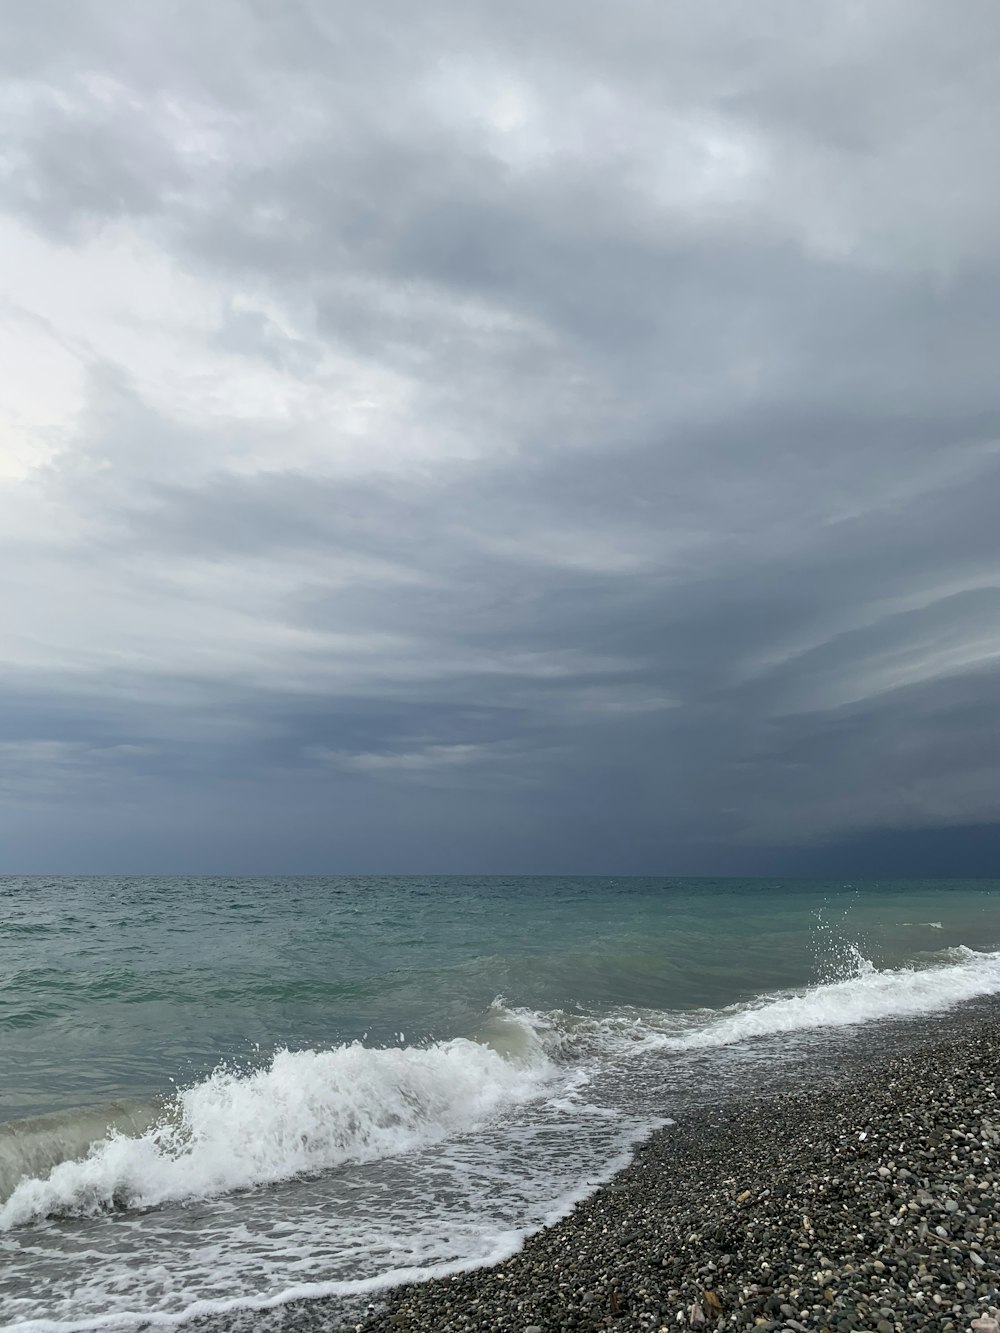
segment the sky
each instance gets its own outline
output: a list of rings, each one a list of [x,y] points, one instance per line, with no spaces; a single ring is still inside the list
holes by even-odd
[[[1000,11],[994,1],[660,0],[382,0],[212,0],[3,0],[0,62],[0,871],[23,873],[428,873],[992,875],[1000,864]]]

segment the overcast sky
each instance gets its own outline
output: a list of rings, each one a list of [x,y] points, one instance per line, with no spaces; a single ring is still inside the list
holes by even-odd
[[[389,0],[367,5],[333,0],[0,0],[0,870],[205,872],[996,873],[1000,842],[1000,5],[892,0],[620,0]]]

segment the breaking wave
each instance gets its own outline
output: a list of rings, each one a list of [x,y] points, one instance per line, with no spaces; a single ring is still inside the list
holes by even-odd
[[[678,1048],[721,1047],[756,1037],[810,1029],[856,1025],[882,1019],[914,1017],[946,1010],[966,1001],[1000,992],[1000,953],[979,953],[964,946],[942,951],[947,959],[925,967],[879,970],[868,960],[863,961],[854,976],[809,988],[803,992],[764,996],[747,1004],[729,1006],[686,1033],[670,1039]]]
[[[478,1042],[456,1039],[419,1048],[371,1049],[355,1043],[324,1051],[278,1051],[266,1068],[242,1075],[223,1068],[178,1095],[161,1118],[142,1133],[125,1133],[113,1123],[81,1159],[59,1161],[44,1177],[17,1171],[19,1161],[36,1170],[44,1144],[33,1142],[34,1162],[23,1150],[29,1136],[8,1131],[0,1143],[0,1168],[4,1176],[23,1175],[0,1208],[0,1231],[53,1215],[90,1215],[117,1208],[149,1208],[166,1202],[224,1194],[356,1162],[397,1155],[474,1127],[504,1107],[536,1096],[550,1067],[538,1044],[526,1043],[524,1057],[514,1062]],[[48,1147],[60,1154],[93,1129],[94,1112],[81,1112],[79,1126],[52,1136]]]
[[[583,1111],[573,1080],[581,1085],[608,1060],[628,1060],[647,1051],[706,1051],[788,1033],[924,1015],[1000,991],[1000,953],[982,953],[962,946],[937,953],[928,965],[880,971],[858,955],[851,975],[800,990],[760,995],[722,1009],[665,1012],[627,1008],[601,1014],[507,1007],[500,997],[484,1017],[477,1039],[458,1038],[425,1046],[375,1049],[354,1042],[324,1051],[278,1051],[266,1067],[246,1073],[221,1068],[159,1109],[136,1107],[109,1117],[93,1110],[0,1128],[0,1231],[55,1215],[85,1216],[120,1208],[147,1209],[166,1202],[212,1197],[327,1170],[344,1164],[397,1156],[484,1127],[507,1109],[548,1098],[554,1109]]]
[[[855,951],[851,952],[849,975],[799,990],[764,994],[723,1008],[670,1012],[625,1008],[600,1016],[561,1010],[538,1014],[524,1008],[505,1011],[512,1023],[533,1029],[539,1043],[555,1058],[651,1049],[697,1050],[731,1046],[753,1039],[815,1029],[843,1027],[887,1019],[914,1017],[944,1011],[964,1002],[1000,992],[1000,953],[983,953],[959,946],[938,952],[930,965],[881,971]]]

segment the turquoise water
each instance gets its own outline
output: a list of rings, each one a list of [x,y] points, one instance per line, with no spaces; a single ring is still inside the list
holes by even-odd
[[[333,1294],[496,1257],[604,1178],[647,1130],[689,1099],[708,1062],[738,1085],[742,1071],[803,1057],[818,1041],[882,1030],[887,1021],[935,1015],[1000,992],[1000,882],[925,881],[859,884],[750,880],[415,878],[190,879],[6,878],[0,886],[0,1329],[128,1326],[144,1319],[181,1320],[199,1309],[279,1302],[294,1290]]]

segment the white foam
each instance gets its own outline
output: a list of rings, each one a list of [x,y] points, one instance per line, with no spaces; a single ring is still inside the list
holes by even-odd
[[[734,1045],[755,1038],[814,1029],[841,1027],[892,1018],[906,1018],[945,1010],[972,999],[1000,992],[1000,953],[974,951],[963,945],[938,951],[931,966],[879,970],[853,946],[842,948],[842,955],[852,974],[798,990],[768,993],[719,1009],[663,1011],[626,1008],[598,1015],[559,1010],[540,1013],[520,1008],[504,1009],[501,997],[495,1003],[495,1022],[504,1021],[533,1033],[537,1042],[551,1057],[567,1061],[591,1057],[626,1056],[657,1049],[696,1050]]]
[[[245,1312],[263,1313],[301,1299],[370,1297],[406,1283],[422,1282],[496,1264],[516,1253],[529,1235],[568,1216],[576,1205],[628,1164],[636,1141],[653,1128],[675,1123],[666,1118],[654,1118],[624,1136],[617,1152],[607,1157],[600,1167],[565,1190],[540,1214],[525,1226],[495,1230],[470,1231],[468,1251],[461,1259],[389,1266],[376,1274],[362,1278],[290,1282],[279,1291],[263,1296],[243,1295],[216,1299],[194,1298],[173,1309],[156,1309],[154,1300],[127,1301],[122,1309],[116,1280],[105,1295],[109,1305],[116,1306],[82,1318],[31,1317],[0,1325],[0,1333],[89,1333],[93,1330],[134,1328],[138,1325],[167,1328],[181,1326],[199,1318]],[[210,1254],[210,1262],[227,1262],[225,1253]],[[134,1289],[140,1280],[131,1270],[127,1286]]]
[[[307,1177],[231,1199],[217,1197],[144,1211],[45,1223],[0,1235],[0,1251],[8,1262],[5,1278],[10,1298],[0,1324],[5,1333],[80,1333],[84,1330],[182,1324],[198,1316],[242,1310],[265,1311],[299,1298],[366,1296],[397,1284],[493,1263],[515,1251],[528,1234],[558,1219],[628,1161],[635,1143],[663,1119],[601,1114],[598,1106],[578,1100],[589,1086],[585,1073],[545,1068],[545,1075],[523,1071],[539,1094],[471,1129],[388,1162],[371,1161],[322,1177]],[[261,1315],[248,1321],[265,1329],[272,1327]]]
[[[538,1046],[526,1043],[518,1061],[506,1059],[486,1046],[462,1038],[418,1048],[371,1049],[354,1042],[328,1051],[279,1051],[266,1068],[243,1075],[223,1069],[178,1095],[169,1117],[139,1135],[114,1132],[93,1145],[84,1159],[58,1163],[46,1176],[23,1179],[0,1207],[0,1232],[52,1214],[90,1215],[116,1207],[147,1208],[169,1201],[209,1197],[354,1162],[397,1155],[477,1125],[502,1107],[537,1096],[550,1065]]]
[[[0,1124],[0,1200],[7,1198],[22,1178],[45,1175],[59,1162],[84,1156],[93,1143],[109,1136],[114,1132],[140,1134],[150,1127],[162,1112],[154,1104],[134,1102],[110,1102],[102,1106],[78,1108]]]
[[[229,1314],[239,1311],[262,1311],[273,1310],[296,1300],[373,1295],[400,1285],[453,1275],[474,1267],[495,1265],[517,1252],[524,1240],[524,1233],[511,1231],[495,1238],[491,1248],[471,1260],[389,1269],[372,1278],[353,1280],[302,1283],[290,1286],[277,1294],[261,1298],[247,1297],[194,1300],[182,1309],[174,1311],[142,1310],[133,1309],[106,1313],[78,1320],[31,1318],[0,1326],[1,1333],[87,1333],[91,1330],[118,1328],[133,1328],[138,1324],[160,1327],[177,1327],[198,1318]]]
[[[195,1300],[179,1311],[126,1310],[78,1320],[32,1318],[1,1326],[3,1333],[85,1333],[90,1330],[117,1328],[133,1328],[138,1324],[162,1327],[176,1327],[197,1318],[243,1311],[263,1311],[275,1309],[296,1300],[373,1295],[400,1285],[453,1275],[471,1268],[497,1264],[517,1252],[524,1240],[524,1233],[510,1232],[497,1237],[492,1246],[473,1260],[389,1269],[373,1278],[354,1280],[303,1283],[289,1287],[277,1294],[261,1298],[239,1297],[229,1299]]]
[[[848,1026],[888,1018],[912,1017],[945,1010],[972,999],[1000,992],[1000,953],[980,953],[962,946],[944,952],[948,960],[928,967],[879,970],[866,960],[856,975],[796,992],[763,996],[747,1004],[733,1005],[706,1018],[682,1034],[662,1038],[662,1043],[678,1049],[719,1047],[762,1036],[812,1029]]]
[[[96,1143],[84,1159],[64,1162],[45,1175],[21,1182],[0,1211],[0,1227],[14,1227],[53,1214],[91,1214],[120,1204],[139,1209],[184,1200],[185,1225],[178,1227],[176,1209],[37,1228],[0,1237],[10,1289],[19,1293],[11,1333],[53,1333],[147,1322],[178,1324],[198,1314],[243,1308],[264,1310],[301,1296],[351,1295],[492,1261],[513,1250],[527,1232],[553,1219],[607,1176],[652,1122],[640,1105],[624,1117],[618,1098],[644,1049],[698,1051],[794,1032],[932,1013],[1000,990],[1000,955],[960,947],[939,952],[930,966],[881,971],[856,958],[852,975],[800,990],[769,994],[722,1009],[665,1013],[631,1008],[602,1014],[505,1008],[499,1000],[483,1023],[489,1042],[458,1039],[421,1048],[376,1050],[353,1044],[325,1052],[280,1052],[267,1067],[247,1075],[223,1070],[178,1096],[171,1118],[142,1133],[115,1134]],[[278,1190],[245,1196],[235,1206],[220,1195],[353,1162],[373,1189],[354,1195],[344,1179],[302,1180]],[[386,1177],[378,1160],[404,1154]]]

